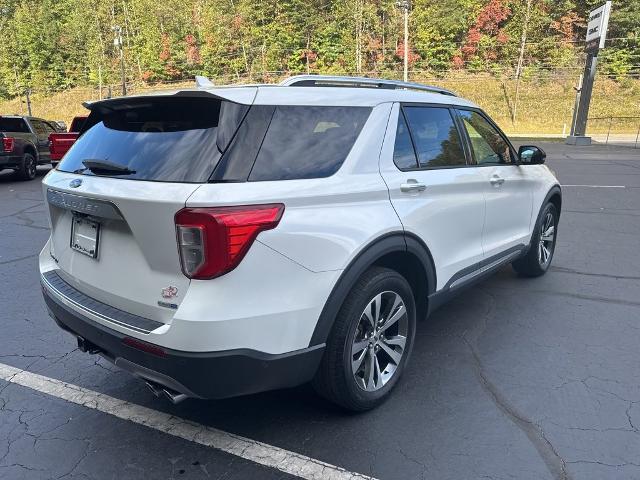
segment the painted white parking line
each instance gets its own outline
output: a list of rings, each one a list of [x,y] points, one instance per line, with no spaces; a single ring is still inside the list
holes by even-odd
[[[573,187],[594,188],[621,188],[623,189],[627,187],[623,185],[591,185],[565,184],[560,185],[563,187]]]
[[[371,477],[347,471],[342,468],[293,452],[189,421],[161,412],[55,379],[33,373],[0,363],[0,379],[29,388],[33,390],[117,417],[177,437],[225,452],[261,465],[273,468],[294,476],[308,480],[376,480]]]

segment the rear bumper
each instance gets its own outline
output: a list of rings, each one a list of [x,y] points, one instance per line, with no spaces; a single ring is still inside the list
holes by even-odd
[[[44,298],[51,315],[60,327],[95,346],[101,354],[118,366],[137,376],[191,397],[217,399],[300,385],[312,379],[319,365],[324,349],[324,344],[292,352],[277,355],[244,349],[201,353],[179,351],[161,347],[153,354],[122,343],[127,335],[99,324],[71,309],[51,294],[43,283]]]
[[[21,164],[22,160],[22,156],[12,155],[8,155],[0,154],[0,169],[9,168],[18,168]]]

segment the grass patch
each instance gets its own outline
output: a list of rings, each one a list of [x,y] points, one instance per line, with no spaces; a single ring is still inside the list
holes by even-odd
[[[463,74],[441,78],[415,76],[410,80],[436,85],[453,90],[460,95],[473,101],[485,109],[507,134],[551,134],[559,136],[570,131],[575,97],[575,78],[549,76],[544,79],[522,79],[516,121],[511,122],[515,84],[514,80],[504,80],[488,75]],[[640,117],[640,81],[628,79],[622,83],[601,77],[596,80],[590,111],[590,117],[627,116]],[[37,94],[32,95],[32,109],[35,116],[56,120],[64,120],[68,124],[74,116],[87,113],[81,102],[98,99],[98,89],[77,88],[49,95]],[[636,134],[640,125],[640,118],[635,119],[593,120],[589,122],[589,134],[606,134],[610,127],[612,133]],[[0,114],[26,114],[26,106],[23,98],[0,102]],[[168,88],[192,87],[193,81],[180,84],[135,87],[132,93]]]

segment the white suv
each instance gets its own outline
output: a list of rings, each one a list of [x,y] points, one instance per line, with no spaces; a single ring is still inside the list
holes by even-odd
[[[407,364],[414,341],[416,322],[464,287],[510,262],[521,275],[544,275],[552,260],[561,205],[559,182],[544,164],[545,152],[535,147],[521,147],[517,153],[504,135],[476,105],[440,88],[393,81],[345,77],[297,76],[278,84],[218,88],[205,84],[191,89],[98,101],[87,105],[91,113],[77,142],[44,182],[52,233],[39,258],[45,302],[57,324],[77,337],[80,349],[101,355],[146,381],[156,394],[164,394],[175,402],[188,398],[222,398],[312,382],[322,395],[347,408],[361,411],[375,406],[388,396]]]

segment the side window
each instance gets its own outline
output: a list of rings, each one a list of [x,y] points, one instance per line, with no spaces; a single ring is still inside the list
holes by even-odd
[[[371,112],[371,107],[302,106],[277,106],[249,177],[249,181],[258,181],[321,178],[333,175],[341,166],[352,148]]]
[[[460,116],[468,134],[475,159],[478,165],[489,164],[509,164],[513,163],[512,155],[509,146],[500,133],[478,112],[465,110],[457,110]]]
[[[400,109],[398,120],[393,158],[395,164],[400,170],[413,169],[417,167],[417,161],[415,152],[403,112]]]
[[[418,159],[419,167],[424,168],[459,166],[466,165],[466,160],[463,150],[458,130],[449,109],[436,107],[412,107],[404,107],[405,113],[415,146]]]
[[[45,122],[40,120],[31,120],[32,125],[35,131],[38,135],[47,135],[55,130],[49,125]]]

